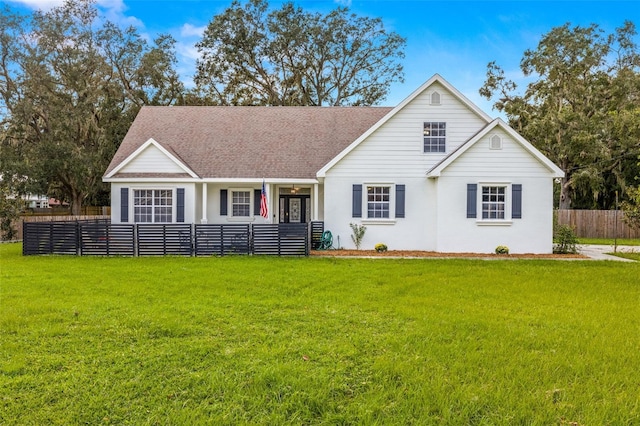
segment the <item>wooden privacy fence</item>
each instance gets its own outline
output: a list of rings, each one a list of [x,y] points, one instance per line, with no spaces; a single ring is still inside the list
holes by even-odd
[[[263,224],[259,225],[237,224],[112,224],[107,221],[97,221],[81,221],[25,222],[23,232],[23,255],[60,254],[112,256],[148,256],[173,255],[192,256],[238,254],[297,256],[305,256],[309,254],[309,227],[305,224]]]
[[[90,215],[74,216],[70,215],[64,216],[58,216],[56,215],[52,216],[27,215],[19,217],[21,218],[15,221],[13,227],[16,231],[14,239],[15,241],[23,237],[23,224],[27,222],[49,222],[56,221],[54,222],[70,221],[70,222],[95,220],[106,221],[110,221],[110,216],[106,215]]]
[[[623,220],[624,214],[622,211],[609,210],[557,210],[557,225],[567,225],[573,228],[578,238],[625,238],[629,239],[640,238],[640,229],[634,229],[627,225]]]

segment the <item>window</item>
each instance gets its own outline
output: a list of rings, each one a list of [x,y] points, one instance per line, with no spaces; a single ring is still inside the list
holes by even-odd
[[[390,218],[390,186],[367,186],[367,218],[373,219],[374,218]]]
[[[424,138],[424,153],[442,153],[446,152],[446,122],[424,122],[424,128],[423,132]]]
[[[173,190],[163,189],[157,190],[134,190],[134,221],[137,223],[170,223],[173,219]]]
[[[482,219],[498,219],[505,220],[505,208],[506,204],[505,200],[506,186],[482,186]]]
[[[251,210],[251,191],[232,191],[232,217],[246,217],[250,216]]]

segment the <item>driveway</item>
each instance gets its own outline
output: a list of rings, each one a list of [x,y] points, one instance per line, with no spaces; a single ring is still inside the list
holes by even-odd
[[[614,253],[614,245],[579,245],[579,252],[584,255],[594,260],[608,260],[626,262],[634,262],[634,260],[622,258],[620,257],[607,254],[608,253]],[[640,246],[619,246],[617,246],[617,252],[640,252]]]

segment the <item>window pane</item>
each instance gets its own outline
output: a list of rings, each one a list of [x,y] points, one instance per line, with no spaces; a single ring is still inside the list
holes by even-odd
[[[162,222],[172,222],[172,202],[173,190],[134,190],[134,222],[139,223]]]
[[[482,219],[505,219],[505,194],[506,188],[502,186],[486,186],[482,188]]]
[[[387,187],[367,187],[367,218],[389,218],[390,200],[390,187],[386,186]]]
[[[424,153],[433,152],[446,152],[446,122],[424,122],[424,129],[423,133],[424,137]]]
[[[152,221],[152,207],[135,207],[134,212],[134,221],[137,223],[147,223]]]
[[[173,190],[154,190],[154,222],[159,223],[157,222],[166,223],[172,221],[172,198]]]
[[[171,222],[172,220],[172,211],[171,207],[156,207],[155,214],[155,222]]]
[[[250,209],[251,191],[232,191],[232,216],[237,216],[246,217],[250,216]]]

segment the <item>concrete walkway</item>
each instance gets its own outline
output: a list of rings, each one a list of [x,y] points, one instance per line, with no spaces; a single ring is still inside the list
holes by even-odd
[[[607,254],[608,253],[614,253],[614,245],[579,245],[578,248],[580,253],[588,257],[593,260],[606,260],[626,262],[634,262],[634,260],[622,258],[620,257]],[[617,252],[640,252],[640,246],[623,246],[617,245]]]

